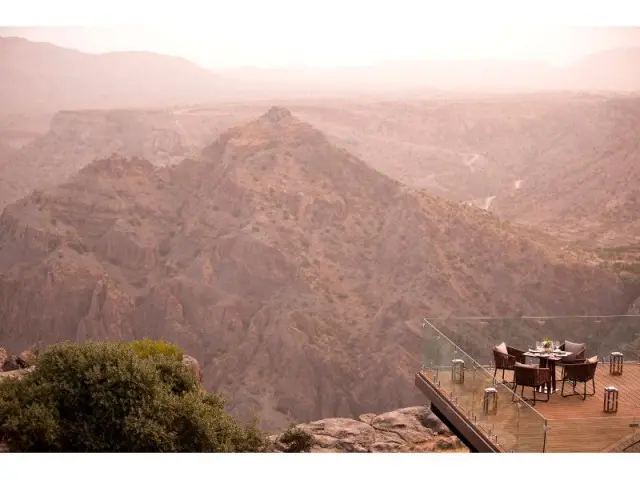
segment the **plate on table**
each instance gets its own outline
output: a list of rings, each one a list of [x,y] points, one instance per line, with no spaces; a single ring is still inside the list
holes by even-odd
[[[530,348],[527,350],[531,353],[542,353],[543,351],[542,349]]]

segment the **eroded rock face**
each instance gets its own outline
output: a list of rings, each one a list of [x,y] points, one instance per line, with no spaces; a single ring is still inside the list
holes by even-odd
[[[427,407],[420,406],[405,408],[380,414],[371,413],[360,415],[358,420],[347,418],[329,418],[296,426],[312,435],[315,444],[310,452],[351,452],[356,453],[431,452],[448,451],[463,452],[468,450]],[[284,452],[284,445],[279,442],[279,436],[269,437],[274,443],[274,450]]]

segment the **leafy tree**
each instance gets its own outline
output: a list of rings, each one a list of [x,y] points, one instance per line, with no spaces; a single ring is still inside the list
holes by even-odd
[[[177,360],[182,360],[184,353],[178,346],[168,343],[163,340],[152,340],[148,338],[131,342],[130,345],[133,349],[141,358],[146,359],[151,357],[162,356]]]
[[[15,452],[250,452],[263,451],[266,446],[265,438],[255,425],[241,426],[225,411],[222,397],[205,391],[200,387],[193,374],[175,355],[139,355],[150,350],[130,344],[88,342],[55,344],[40,354],[34,371],[19,379],[5,379],[0,384],[0,442]],[[159,349],[169,352],[174,349]]]

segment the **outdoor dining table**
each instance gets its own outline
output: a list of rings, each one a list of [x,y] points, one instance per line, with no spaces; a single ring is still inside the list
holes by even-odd
[[[539,391],[543,393],[549,392],[551,395],[557,391],[556,386],[556,362],[571,354],[569,352],[558,350],[554,350],[551,352],[546,352],[543,350],[530,349],[523,354],[526,357],[539,359],[539,366],[542,368],[549,368],[550,372],[550,382],[544,387],[540,387]]]

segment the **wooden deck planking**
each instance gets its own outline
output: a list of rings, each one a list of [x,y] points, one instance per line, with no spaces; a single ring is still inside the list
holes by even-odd
[[[476,423],[486,429],[498,434],[498,442],[506,451],[541,451],[543,439],[543,421],[536,412],[547,419],[546,452],[596,452],[610,449],[623,439],[640,431],[633,424],[640,423],[640,364],[625,362],[623,376],[610,376],[608,364],[600,364],[596,372],[596,394],[583,401],[580,396],[562,397],[559,391],[551,395],[549,403],[537,402],[534,410],[511,402],[509,394],[503,389],[499,395],[499,414],[492,417],[483,416],[481,411],[483,389],[491,385],[487,373],[466,372],[464,385],[452,385],[449,371],[440,372],[441,388],[451,393],[450,398],[455,399],[469,417],[476,416]],[[617,413],[603,413],[604,387],[612,385],[619,389],[619,404]],[[506,371],[505,380],[511,380],[511,373]],[[531,390],[525,388],[525,395],[530,398]],[[555,376],[560,379],[560,368]],[[434,372],[426,372],[429,376]],[[557,386],[562,387],[559,380]]]
[[[563,397],[557,392],[551,395],[549,403],[537,402],[535,408],[549,420],[562,420],[574,418],[580,419],[598,417],[604,418],[619,417],[640,417],[640,364],[630,363],[624,365],[623,376],[610,376],[608,364],[598,365],[595,376],[596,394],[583,400],[581,396]],[[619,390],[619,399],[618,412],[614,414],[603,413],[604,390],[605,386],[616,386]],[[560,391],[562,385],[560,368],[556,369],[557,387]],[[568,383],[565,387],[565,393],[571,393],[571,387]],[[580,383],[575,390],[582,393],[584,387]],[[525,388],[525,395],[531,397],[530,389]],[[506,373],[505,378],[512,379],[511,371]],[[590,383],[587,387],[587,393],[592,391]]]

